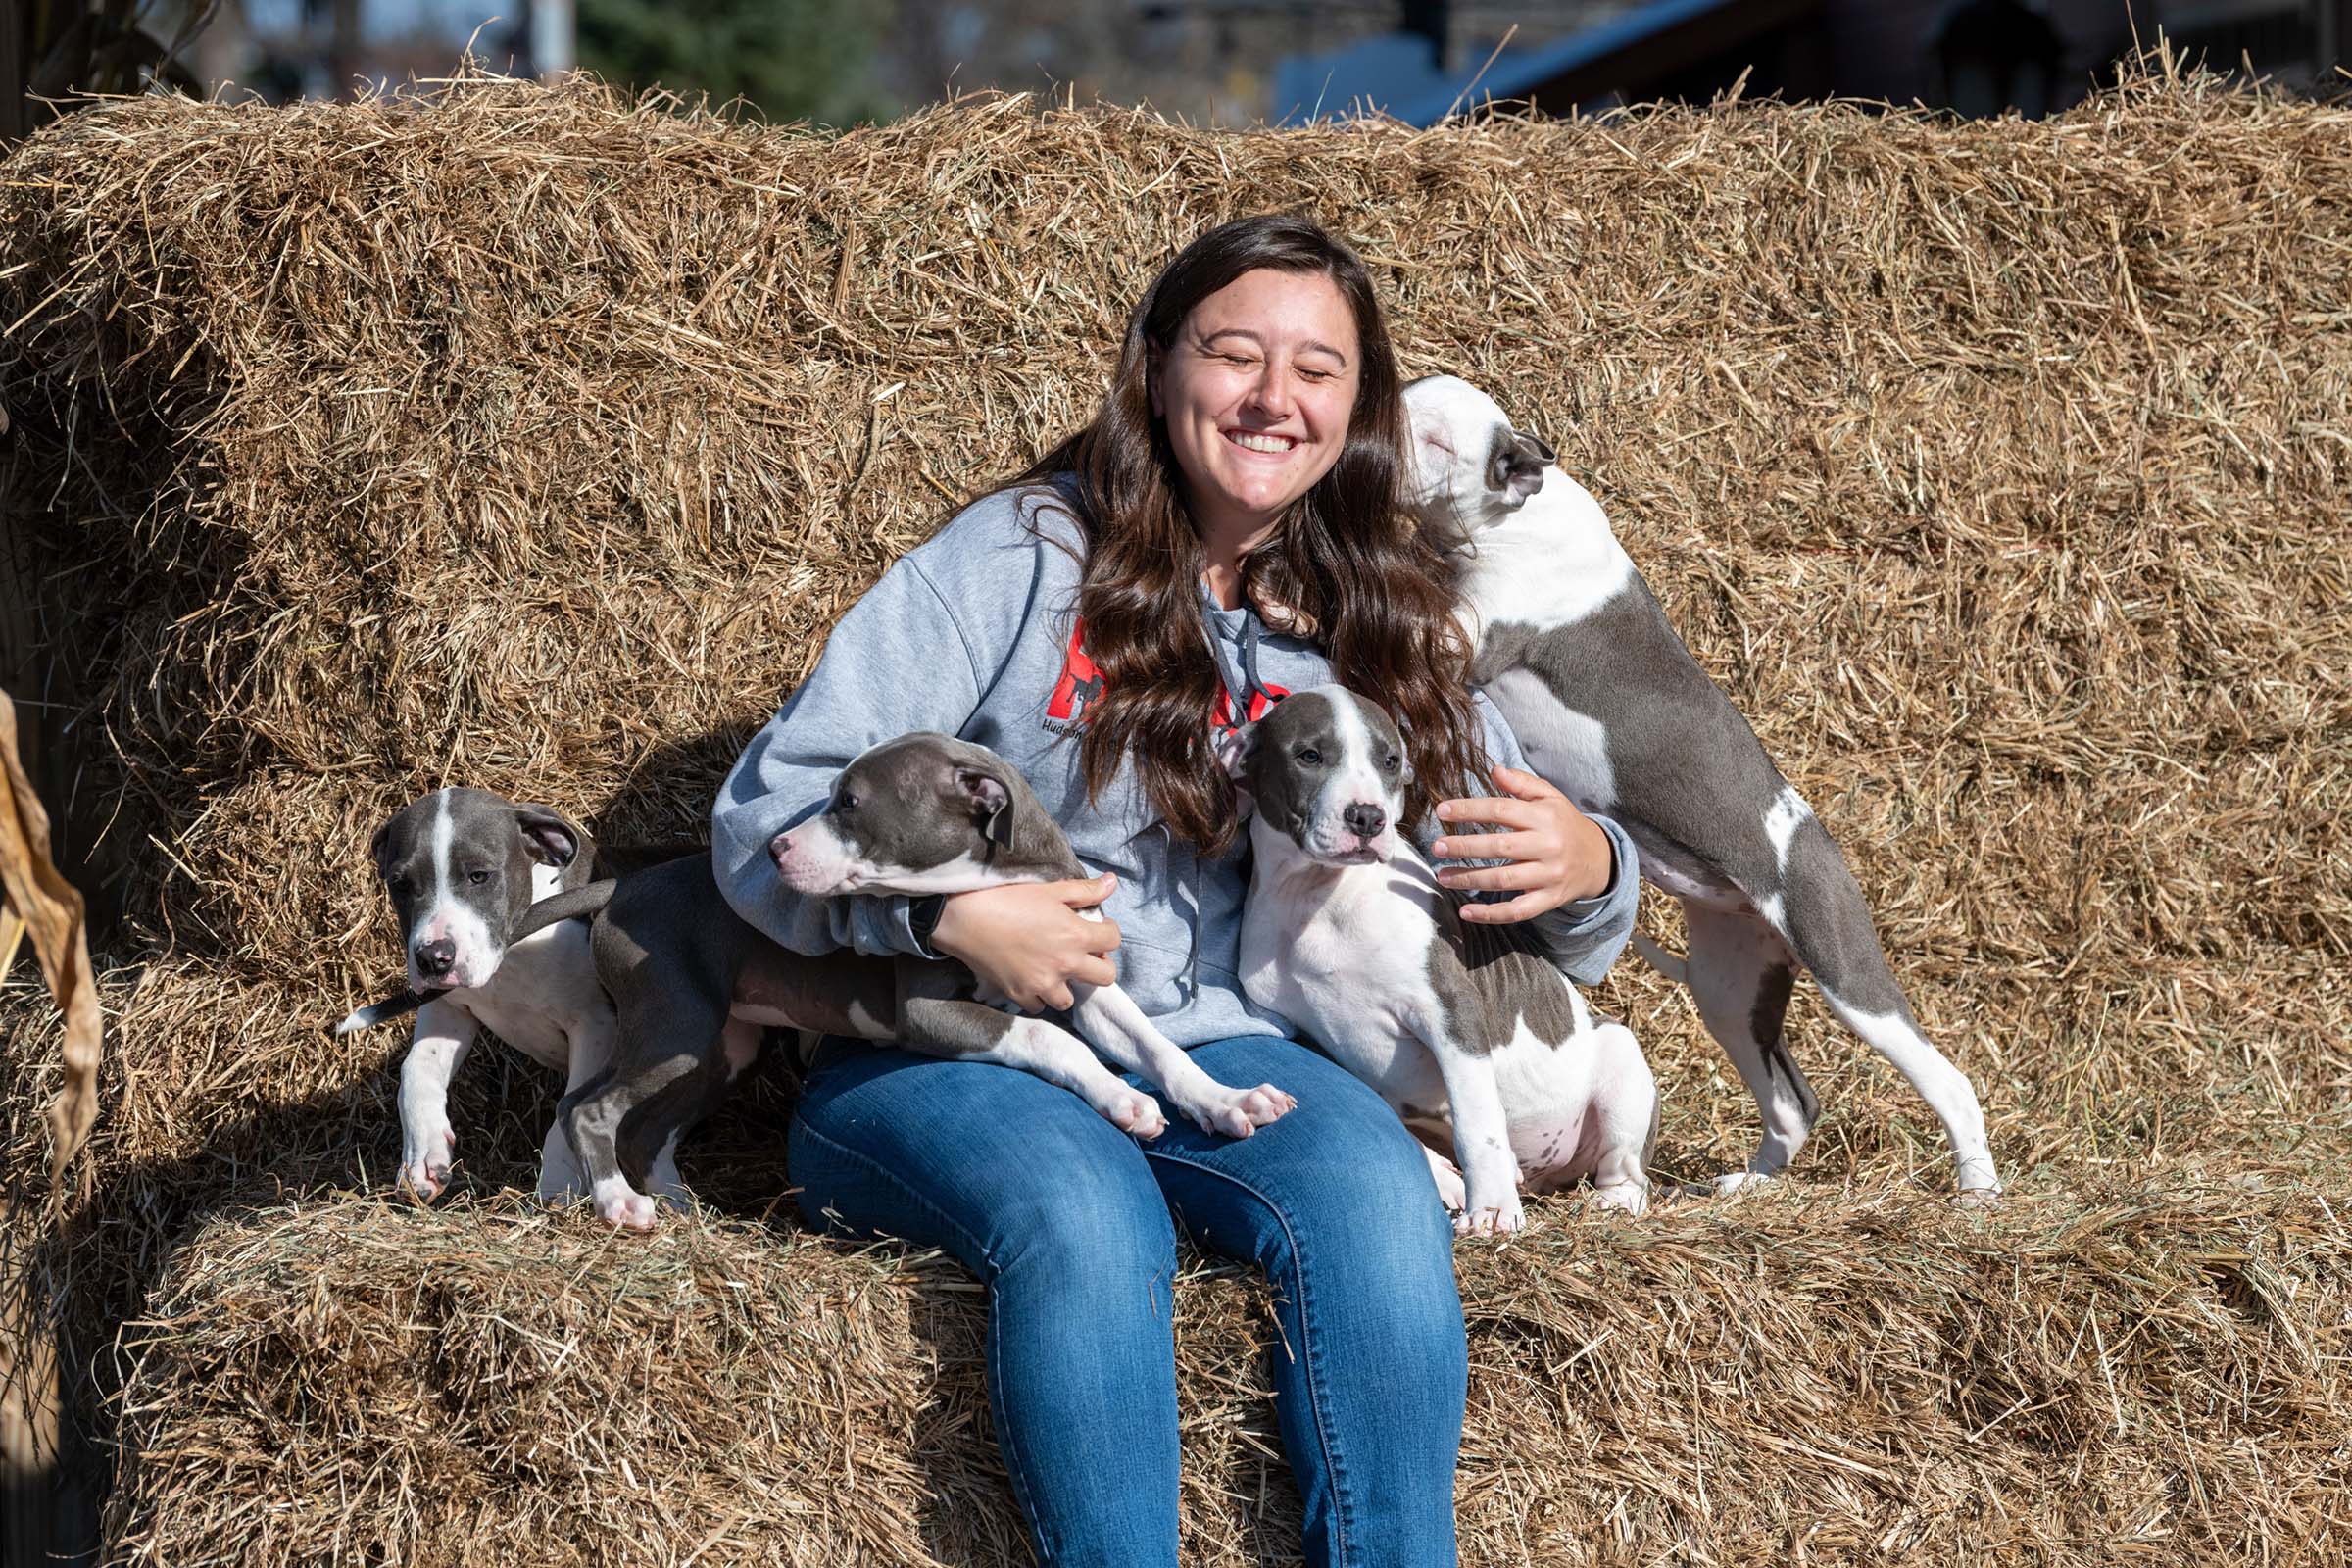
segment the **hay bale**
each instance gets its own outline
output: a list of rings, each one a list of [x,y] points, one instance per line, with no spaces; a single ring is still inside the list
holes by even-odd
[[[196,1350],[272,1251],[330,1270],[330,1229],[511,1262],[538,1293],[591,1239],[501,1209],[444,1219],[323,1200],[380,1188],[392,1162],[395,1036],[327,1043],[314,1030],[396,972],[395,939],[362,861],[367,832],[404,798],[453,780],[551,801],[612,840],[691,835],[734,749],[803,673],[837,611],[973,489],[1085,416],[1133,295],[1183,239],[1239,211],[1304,207],[1354,239],[1376,268],[1408,368],[1456,368],[1499,389],[1601,499],[1689,639],[1846,847],[1924,1020],[1975,1079],[2023,1207],[1982,1246],[1888,1196],[1941,1185],[1945,1154],[1926,1111],[1800,993],[1790,1033],[1830,1109],[1799,1179],[1850,1200],[1665,1220],[1643,1250],[1570,1224],[1506,1256],[1546,1258],[1537,1389],[1484,1337],[1465,1517],[1495,1560],[1802,1551],[1860,1561],[1927,1541],[2069,1558],[2147,1525],[2146,1553],[2326,1554],[2306,1481],[2326,1456],[2281,1410],[2340,1412],[2341,1275],[2275,1190],[2352,1156],[2341,1041],[2352,1034],[2352,853],[2337,823],[2352,737],[2342,528],[2352,495],[2352,114],[2166,77],[2032,125],[1774,104],[1555,122],[1213,133],[1132,114],[977,100],[837,137],[618,102],[599,88],[462,79],[421,98],[272,109],[142,98],[68,118],[8,155],[0,191],[0,396],[14,445],[0,502],[53,553],[39,612],[77,729],[101,742],[80,788],[110,806],[131,926],[118,947],[102,1121],[64,1195],[12,1207],[1,1249],[62,1326],[89,1437],[111,1443],[119,1413],[92,1402],[136,1364],[119,1544],[177,1561],[231,1499],[206,1459],[272,1452],[250,1379],[210,1396],[160,1349],[108,1357],[116,1325],[150,1308],[168,1267]],[[1698,1177],[1743,1156],[1753,1112],[1683,995],[1628,964],[1599,993],[1639,1029],[1666,1090],[1661,1163]],[[1923,1460],[1838,1446],[1880,1431],[1878,1366],[1930,1366],[1888,1295],[1968,1286],[1986,1304],[1931,1332],[1994,1345],[2038,1382],[1982,1406],[1974,1348],[1900,1386],[1951,1455],[1998,1450],[1967,1503]],[[461,1079],[456,1116],[477,1196],[527,1183],[553,1080],[492,1048]],[[1263,1415],[1193,1420],[1187,1527],[1204,1555],[1262,1541]],[[786,1085],[767,1079],[685,1153],[686,1175],[726,1214],[775,1212]],[[44,1169],[55,1029],[12,987],[0,991],[0,1105],[10,1173]],[[760,1277],[887,1266],[723,1224],[663,1245]],[[1245,1297],[1219,1276],[1188,1295],[1228,1406],[1257,1398]],[[2121,1404],[2057,1429],[2086,1323]],[[473,1529],[514,1541],[554,1492],[474,1490]],[[934,1556],[1011,1538],[975,1480]],[[2269,1258],[2251,1318],[2189,1253]],[[460,1537],[441,1515],[398,1514],[419,1562]],[[304,1501],[270,1540],[311,1554],[332,1523]],[[1801,1386],[1761,1348],[1805,1343],[1831,1382]],[[1494,1434],[1562,1425],[1541,1463],[1497,1449]],[[457,1379],[432,1396],[460,1427],[494,1417]],[[1785,1425],[1740,1416],[1724,1387],[1768,1387]],[[351,1319],[309,1343],[316,1367],[373,1334]],[[2092,1467],[2054,1489],[2049,1451],[2081,1439]],[[2278,1499],[2272,1523],[2230,1521],[2229,1495]],[[1466,1253],[1471,1293],[1520,1290]],[[308,1474],[361,1473],[306,1439]],[[680,1458],[669,1496],[721,1485]],[[249,1434],[204,1449],[200,1417]],[[1844,1522],[1817,1530],[1791,1487]]]
[[[2344,1199],[2226,1183],[2125,1183],[2068,1198],[2030,1198],[1983,1223],[1902,1192],[1690,1205],[1636,1225],[1540,1203],[1538,1226],[1514,1245],[1461,1252],[1474,1377],[1458,1495],[1466,1562],[2016,1560],[2049,1563],[2324,1561],[2352,1439],[2352,1390],[2344,1374],[2352,1243],[2336,1218]],[[430,1213],[339,1198],[217,1220],[179,1251],[151,1315],[129,1328],[122,1412],[132,1462],[113,1499],[110,1547],[124,1563],[386,1561],[409,1563],[991,1563],[1022,1560],[1020,1525],[988,1429],[979,1291],[956,1265],[709,1221],[624,1239],[505,1200]],[[1177,1282],[1186,1561],[1217,1565],[1297,1560],[1298,1523],[1263,1376],[1271,1319],[1244,1272],[1193,1262]]]
[[[55,502],[75,602],[58,640],[115,676],[93,714],[122,753],[127,833],[158,831],[177,858],[142,857],[130,905],[153,927],[205,910],[205,941],[242,961],[313,962],[320,909],[351,883],[326,827],[450,777],[696,827],[709,779],[673,782],[647,765],[756,724],[806,666],[834,612],[963,492],[1025,459],[1087,412],[1128,300],[1180,241],[1234,211],[1304,206],[1355,238],[1378,267],[1408,368],[1456,367],[1503,391],[1602,498],[1700,655],[1817,795],[1911,786],[1900,844],[1844,829],[1882,908],[1906,909],[1909,865],[1956,862],[1961,815],[2020,816],[2034,830],[1970,869],[1984,925],[2051,907],[2032,886],[2056,848],[2096,857],[2088,897],[2058,902],[2054,962],[2230,950],[2238,936],[2344,950],[2352,916],[2320,789],[2346,708],[2336,520],[2346,513],[2352,140],[2344,112],[2157,80],[2049,122],[1952,123],[1845,107],[1660,112],[1611,122],[1335,126],[1242,136],[1005,98],[831,137],[619,106],[600,89],[469,81],[420,101],[269,109],[141,99],[67,120],[15,154],[0,218],[12,340],[0,393],[32,439],[17,504]],[[269,772],[344,782],[355,805],[257,812],[238,793]],[[2251,798],[2270,817],[2249,834],[2230,808]]]

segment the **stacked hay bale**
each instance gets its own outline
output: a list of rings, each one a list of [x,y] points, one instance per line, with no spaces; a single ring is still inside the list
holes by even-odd
[[[463,1082],[455,1118],[478,1200],[431,1214],[387,1201],[397,1038],[317,1032],[397,971],[364,844],[391,808],[445,781],[551,802],[612,840],[691,836],[732,753],[808,667],[839,609],[953,508],[1087,415],[1128,303],[1173,248],[1224,216],[1301,207],[1352,238],[1376,270],[1408,370],[1456,368],[1496,389],[1600,498],[1685,633],[1846,847],[1924,1020],[1979,1085],[2016,1200],[1989,1221],[1944,1214],[1945,1157],[1933,1119],[1802,991],[1790,1031],[1830,1112],[1789,1192],[1618,1225],[1546,1202],[1528,1241],[1462,1253],[1478,1364],[1461,1501],[1472,1561],[1970,1557],[2327,1560],[2346,1460],[2346,1058],[2352,866],[2336,817],[2351,752],[2341,533],[2352,498],[2352,115],[2161,79],[2034,125],[1763,105],[1576,122],[1212,134],[1135,115],[984,100],[836,137],[615,102],[598,88],[466,80],[420,99],[281,109],[125,101],[65,121],[12,155],[0,192],[0,398],[14,426],[8,503],[55,551],[42,610],[126,867],[105,1113],[68,1192],[19,1212],[21,1279],[61,1316],[93,1435],[124,1446],[109,1535],[134,1560],[991,1561],[1019,1536],[977,1394],[975,1294],[950,1270],[794,1233],[779,1149],[785,1086],[764,1078],[686,1153],[686,1174],[724,1215],[632,1245],[520,1202],[555,1085],[494,1051]],[[1207,1269],[1183,1292],[1190,1552],[1236,1562],[1296,1544],[1258,1374],[1264,1318],[1236,1275]],[[1629,963],[1599,993],[1642,1033],[1667,1095],[1660,1162],[1696,1178],[1743,1157],[1753,1112],[1681,994]],[[4,1087],[10,1172],[38,1171],[53,1035],[12,997]]]

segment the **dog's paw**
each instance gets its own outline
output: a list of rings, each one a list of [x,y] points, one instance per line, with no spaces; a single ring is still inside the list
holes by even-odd
[[[1103,1115],[1117,1127],[1135,1137],[1146,1140],[1157,1138],[1166,1130],[1166,1118],[1152,1096],[1136,1091],[1126,1091],[1111,1097],[1101,1108]]]
[[[2002,1189],[1989,1153],[1961,1155],[1956,1158],[1956,1191],[1951,1201],[1960,1208],[1982,1210],[1997,1206],[2002,1197]]]
[[[1524,1209],[1517,1192],[1513,1192],[1499,1204],[1473,1204],[1466,1199],[1464,1210],[1454,1218],[1454,1229],[1457,1235],[1501,1235],[1515,1232],[1523,1228],[1525,1221]]]
[[[1296,1108],[1298,1104],[1296,1098],[1270,1084],[1261,1084],[1254,1089],[1245,1092],[1241,1098],[1243,1108],[1258,1126],[1268,1125]]]
[[[1712,1185],[1716,1194],[1723,1196],[1768,1189],[1779,1179],[1775,1176],[1756,1172],[1741,1171],[1728,1173],[1714,1177]]]
[[[1261,1085],[1247,1091],[1223,1089],[1194,1105],[1186,1107],[1189,1117],[1208,1133],[1244,1139],[1297,1107],[1296,1098],[1270,1085]]]
[[[600,1217],[617,1228],[642,1231],[654,1229],[659,1223],[661,1206],[657,1200],[635,1190],[622,1177],[612,1177],[597,1183],[594,1192],[595,1206]]]
[[[1648,1205],[1648,1194],[1646,1188],[1632,1182],[1620,1182],[1594,1188],[1590,1201],[1596,1208],[1612,1210],[1636,1216],[1643,1215]]]
[[[412,1145],[405,1148],[398,1179],[400,1185],[419,1200],[428,1202],[437,1199],[447,1188],[453,1171],[456,1143],[455,1131],[445,1126],[424,1139],[421,1146]]]

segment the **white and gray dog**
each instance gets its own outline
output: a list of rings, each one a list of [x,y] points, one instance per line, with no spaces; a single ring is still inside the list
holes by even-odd
[[[1561,472],[1544,442],[1517,429],[1493,398],[1454,376],[1429,376],[1407,386],[1419,522],[1456,564],[1475,659],[1473,676],[1508,717],[1535,770],[1587,811],[1612,815],[1638,843],[1644,878],[1682,901],[1690,937],[1684,964],[1643,946],[1655,964],[1688,982],[1704,1022],[1756,1098],[1765,1131],[1745,1172],[1723,1178],[1724,1186],[1777,1174],[1795,1156],[1818,1115],[1818,1101],[1783,1040],[1783,1019],[1797,967],[1811,970],[1835,1015],[1908,1079],[1943,1123],[1963,1199],[1987,1201],[1999,1189],[1978,1099],[1968,1080],[1925,1037],[1888,966],[1863,896],[1831,836],[1679,638],[1591,495]]]
[[[1632,1033],[1618,1022],[1596,1019],[1524,927],[1461,921],[1462,895],[1445,888],[1397,826],[1410,774],[1398,730],[1385,710],[1336,685],[1298,693],[1219,742],[1221,755],[1251,807],[1252,874],[1241,938],[1241,976],[1249,998],[1300,1023],[1328,1054],[1378,1090],[1422,1142],[1440,1192],[1463,1232],[1513,1231],[1522,1224],[1521,1189],[1544,1193],[1591,1178],[1598,1204],[1641,1213],[1647,1200],[1647,1161],[1656,1126],[1654,1080]]]
[[[487,790],[460,787],[436,790],[410,803],[378,829],[369,851],[402,931],[409,992],[348,1014],[334,1029],[342,1035],[416,1011],[413,1042],[402,1068],[399,1106],[403,1143],[399,1180],[424,1200],[436,1199],[450,1181],[458,1142],[446,1109],[449,1084],[483,1027],[562,1075],[573,1089],[603,1069],[615,1045],[617,1025],[613,1006],[597,983],[587,927],[576,923],[538,924],[528,917],[533,903],[587,884],[597,848],[584,828],[549,807],[514,803]],[[588,1184],[560,1126],[551,1126],[543,1142],[539,1196],[554,1200],[585,1196]],[[664,1196],[684,1194],[665,1147],[650,1179]]]

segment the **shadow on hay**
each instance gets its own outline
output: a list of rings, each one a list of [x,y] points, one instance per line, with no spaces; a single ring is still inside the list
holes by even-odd
[[[728,772],[768,715],[656,744],[637,760],[606,800],[592,813],[587,824],[605,854],[625,853],[641,865],[668,856],[709,849],[710,808]]]
[[[109,941],[126,916],[152,924],[190,885],[149,848],[149,835],[172,843],[202,815],[203,802],[189,784],[202,757],[237,731],[234,712],[213,713],[196,747],[187,746],[177,717],[190,708],[200,662],[181,657],[189,626],[250,587],[251,546],[242,535],[191,525],[179,508],[191,484],[171,422],[201,411],[201,396],[102,406],[97,388],[79,386],[27,407],[26,378],[20,365],[0,366],[0,394],[13,404],[10,461],[0,464],[0,538],[19,563],[16,664],[10,676],[39,732],[31,760],[36,790],[50,807],[57,866],[84,893],[93,939]],[[74,430],[111,428],[122,435],[121,462],[105,466],[66,462]],[[185,767],[140,765],[166,759]]]

